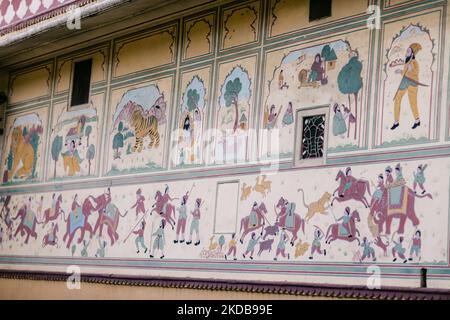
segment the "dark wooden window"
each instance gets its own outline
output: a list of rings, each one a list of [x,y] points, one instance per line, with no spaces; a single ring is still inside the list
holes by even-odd
[[[92,58],[87,60],[79,61],[74,63],[74,70],[72,82],[71,106],[76,106],[86,104],[89,102],[90,86],[91,76],[92,62]]]
[[[303,126],[301,146],[301,155],[300,153],[301,160],[323,158],[324,154],[325,136],[325,123],[326,115],[319,115],[309,116],[303,117]]]
[[[310,0],[310,4],[309,19],[310,21],[314,21],[332,16],[331,7],[332,0]]]

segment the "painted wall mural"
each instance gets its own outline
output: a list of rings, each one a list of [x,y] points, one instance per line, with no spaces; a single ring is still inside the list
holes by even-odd
[[[293,152],[295,128],[294,124],[295,110],[326,105],[330,105],[330,114],[328,152],[347,151],[359,149],[364,146],[367,106],[366,95],[367,85],[365,86],[369,61],[368,54],[369,45],[355,47],[351,44],[364,37],[369,38],[369,33],[365,31],[358,31],[347,35],[345,39],[340,38],[315,45],[304,47],[296,46],[283,49],[270,50],[266,54],[266,66],[263,108],[261,118],[261,127],[267,130],[262,137],[261,154],[262,158],[276,156],[291,157]]]
[[[436,103],[438,99],[437,94],[439,68],[440,64],[440,48],[438,40],[440,36],[439,22],[441,18],[439,11],[423,15],[419,18],[410,19],[386,23],[383,44],[384,53],[382,63],[378,117],[378,122],[376,136],[376,144],[384,147],[424,142],[435,139],[438,131],[437,124],[438,109]]]
[[[187,180],[164,184],[159,183],[95,189],[19,195],[4,195],[1,205],[2,255],[7,256],[73,257],[80,263],[93,263],[100,269],[109,258],[114,258],[117,265],[134,268],[141,266],[134,274],[164,274],[167,266],[156,261],[169,260],[173,270],[180,270],[188,264],[197,265],[190,270],[197,276],[211,277],[209,271],[216,270],[215,277],[222,278],[230,272],[237,278],[274,280],[289,277],[290,282],[304,277],[304,271],[298,269],[299,262],[318,261],[332,268],[344,263],[349,267],[376,262],[388,266],[431,266],[448,265],[448,215],[450,166],[443,167],[438,158],[424,161],[416,161],[286,172],[271,176],[246,175],[239,178],[240,185],[255,185],[261,186],[239,194],[237,220],[231,219],[232,227],[229,233],[214,233],[214,224],[219,218],[215,209],[215,191],[222,178],[208,178],[199,183]],[[262,264],[265,272],[251,270]],[[215,261],[214,265],[203,262]],[[259,264],[248,264],[251,260]]]
[[[211,67],[208,67],[183,73],[181,80],[181,84],[184,89],[181,94],[179,105],[176,127],[174,133],[176,133],[175,141],[176,145],[171,161],[173,166],[180,167],[185,167],[196,166],[204,164],[204,152],[209,114],[209,104]]]
[[[249,146],[249,128],[251,128],[252,122],[254,99],[255,71],[256,57],[250,57],[234,62],[228,62],[219,65],[219,76],[216,94],[215,109],[215,129],[217,129],[215,136],[215,145],[213,157],[213,163],[235,162],[236,161],[241,162],[246,160],[248,156],[247,153]]]
[[[37,180],[41,175],[41,165],[43,154],[43,147],[45,144],[45,137],[44,132],[46,125],[45,123],[46,119],[47,111],[45,108],[34,112],[16,116],[8,116],[6,125],[7,131],[3,154],[2,169],[3,178],[1,183],[7,184]]]
[[[78,110],[68,111],[66,103],[59,104],[54,106],[54,114],[58,116],[54,118],[52,130],[50,137],[50,152],[52,161],[48,163],[48,179],[58,179],[70,177],[95,176],[97,173],[97,168],[99,149],[99,144],[101,132],[100,119],[101,112],[104,101],[104,93],[92,96],[90,107]]]
[[[184,25],[183,52],[183,59],[185,60],[210,54],[214,51],[216,29],[215,25],[216,21],[216,13],[210,13],[204,16],[185,21]]]
[[[171,102],[172,76],[151,82],[127,87],[115,90],[112,95],[112,104],[116,106],[111,117],[111,122],[109,131],[108,170],[107,174],[135,173],[163,169],[164,165],[168,130],[168,120]]]

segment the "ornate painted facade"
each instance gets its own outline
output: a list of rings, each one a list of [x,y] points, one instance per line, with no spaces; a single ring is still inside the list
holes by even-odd
[[[1,158],[0,269],[65,272],[68,265],[79,265],[85,273],[156,277],[251,281],[366,286],[373,272],[380,273],[382,287],[419,287],[421,269],[426,268],[430,289],[450,289],[450,193],[449,28],[449,10],[447,0],[400,1],[386,0],[333,0],[332,17],[310,23],[307,1],[275,0],[247,1],[221,1],[188,9],[161,20],[151,19],[128,30],[115,31],[98,40],[93,38],[73,50],[65,48],[27,62],[10,63],[0,56],[8,95]],[[70,108],[74,62],[92,57],[92,69],[89,102],[81,108]],[[27,18],[23,2],[32,10],[35,1],[3,3],[0,7],[0,39],[11,36],[13,24]],[[378,6],[381,14],[379,28],[368,28],[368,5]],[[324,162],[307,165],[297,164],[298,150]],[[301,112],[311,112],[326,109],[324,118],[299,118]],[[308,150],[304,147],[323,133],[320,150]],[[50,1],[42,1],[43,8],[51,9]]]

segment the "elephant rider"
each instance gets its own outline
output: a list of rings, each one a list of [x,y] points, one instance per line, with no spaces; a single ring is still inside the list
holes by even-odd
[[[390,188],[393,183],[394,183],[394,179],[392,175],[392,168],[389,166],[385,168],[386,182],[386,188]]]
[[[336,221],[341,221],[342,219],[342,223],[340,224],[339,225],[339,235],[342,236],[347,236],[351,239],[352,235],[350,231],[350,227],[349,224],[351,216],[350,215],[350,209],[351,208],[347,207],[345,209],[344,215]]]
[[[404,178],[402,173],[402,169],[400,164],[401,163],[397,164],[395,168],[396,178],[394,182],[394,186],[399,186],[407,184]]]
[[[383,174],[379,174],[378,177],[378,182],[376,191],[373,194],[373,203],[377,203],[381,201],[383,194],[385,190],[384,179]]]
[[[294,228],[294,218],[296,206],[296,204],[292,202],[287,205],[286,219],[285,222],[285,227],[288,228]]]
[[[249,226],[252,227],[256,227],[257,225],[257,207],[258,205],[256,201],[255,201],[252,208],[249,218]]]
[[[350,189],[357,179],[352,176],[352,171],[350,167],[347,167],[345,173],[346,178],[346,182],[343,188],[343,190],[340,190],[339,195],[340,197],[344,197],[345,192]]]

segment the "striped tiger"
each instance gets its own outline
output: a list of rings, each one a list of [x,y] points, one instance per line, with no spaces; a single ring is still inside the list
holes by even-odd
[[[143,147],[143,142],[144,138],[148,135],[150,139],[149,148],[157,148],[160,143],[160,136],[158,130],[158,121],[156,117],[152,115],[143,116],[141,110],[135,109],[132,114],[130,121],[131,126],[134,127],[135,135],[135,144],[131,151],[136,152],[141,152]]]

